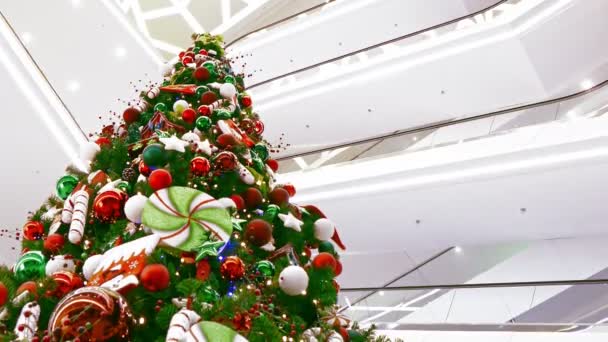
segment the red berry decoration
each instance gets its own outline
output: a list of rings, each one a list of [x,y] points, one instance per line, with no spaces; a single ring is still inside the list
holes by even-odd
[[[133,107],[128,107],[123,113],[123,118],[126,123],[129,124],[136,122],[139,119],[141,112],[137,109]]]
[[[210,162],[206,158],[202,157],[199,156],[192,159],[190,163],[190,170],[193,175],[199,177],[204,176],[208,174],[211,168]]]
[[[312,262],[312,266],[317,269],[321,269],[328,268],[332,269],[335,273],[337,262],[335,258],[332,254],[325,252],[321,252],[323,253],[320,253],[314,258]]]
[[[65,243],[65,239],[63,235],[62,234],[58,234],[54,233],[56,234],[51,234],[47,236],[47,237],[44,241],[44,249],[51,252],[56,252],[62,249]]]
[[[155,191],[166,188],[170,186],[172,182],[172,177],[169,171],[162,169],[153,170],[148,179],[148,182],[151,188]]]
[[[282,207],[289,203],[289,199],[290,195],[289,194],[285,189],[277,187],[278,188],[273,189],[269,194],[269,199],[271,203],[279,206]]]
[[[24,225],[23,230],[23,235],[25,239],[32,241],[41,239],[44,233],[44,227],[42,223],[38,221],[29,221]]]
[[[8,299],[8,290],[5,285],[1,282],[0,283],[0,307],[5,305]]]
[[[267,165],[271,168],[273,172],[277,172],[279,168],[279,166],[278,161],[277,161],[273,159],[268,159],[266,162]]]
[[[254,219],[247,224],[246,229],[244,234],[245,240],[254,245],[259,247],[265,245],[271,241],[272,235],[272,226],[267,221],[260,219]]]
[[[139,164],[138,169],[140,174],[146,177],[148,177],[150,174],[151,170],[142,160]]]
[[[220,135],[219,135],[217,139],[216,140],[217,145],[220,147],[225,148],[229,146],[235,146],[239,145],[239,141],[234,137],[234,135],[228,133],[224,133]]]
[[[210,91],[207,91],[201,95],[200,104],[203,105],[210,105],[216,101],[217,101],[217,96],[214,92]]]
[[[169,272],[167,268],[162,264],[151,264],[145,266],[142,271],[140,275],[140,279],[143,287],[147,290],[153,292],[159,291],[164,289],[169,286],[170,278]]]
[[[284,189],[288,192],[290,197],[294,197],[296,193],[296,191],[295,187],[291,184],[285,184],[281,186]]]
[[[344,342],[350,342],[350,336],[347,329],[344,327],[340,327],[338,332],[342,337]]]
[[[204,260],[199,261],[196,266],[196,278],[200,281],[205,281],[207,280],[209,276],[211,271],[211,267],[209,263],[206,259],[202,259]]]
[[[193,124],[195,121],[197,116],[196,111],[191,108],[186,108],[182,113],[182,118],[186,123]]]
[[[245,203],[244,199],[240,195],[234,194],[235,195],[231,195],[230,197],[235,204],[238,211],[245,209]]]
[[[210,73],[208,69],[204,67],[198,67],[194,72],[194,77],[197,81],[202,82],[203,82],[209,79],[210,75]]]
[[[251,187],[250,186],[242,195],[242,196],[244,200],[247,207],[247,208],[252,209],[257,207],[263,203],[263,196],[259,189]]]
[[[245,272],[245,266],[243,262],[239,257],[235,256],[228,256],[223,262],[220,267],[220,272],[224,278],[231,280],[236,280],[242,278]]]
[[[112,144],[111,140],[107,137],[100,137],[94,142],[101,147],[109,146],[113,145]]]
[[[96,218],[101,221],[107,223],[111,223],[117,220],[122,217],[123,213],[123,207],[126,200],[126,196],[122,192],[114,190],[110,190],[102,193],[98,194],[94,201],[93,206],[93,212]]]

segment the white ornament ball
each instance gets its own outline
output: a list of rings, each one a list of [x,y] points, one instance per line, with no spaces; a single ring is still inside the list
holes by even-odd
[[[220,86],[220,95],[225,98],[227,99],[231,99],[237,94],[237,90],[235,86],[233,84],[229,83],[225,83]]]
[[[185,100],[177,100],[173,105],[173,111],[177,113],[177,114],[181,114],[185,109],[189,108],[189,103]]]
[[[84,262],[82,269],[82,272],[86,280],[89,280],[94,274],[94,273],[98,266],[101,262],[103,258],[103,255],[99,254],[91,256]]]
[[[57,272],[62,271],[67,271],[74,272],[76,268],[75,262],[72,257],[62,255],[58,255],[52,257],[47,263],[45,269],[46,276],[50,276]]]
[[[335,226],[333,222],[326,218],[322,218],[314,221],[314,234],[317,239],[322,241],[326,241],[330,239],[333,235],[335,230]]]
[[[192,144],[193,143],[201,141],[200,140],[200,136],[193,132],[186,132],[180,139],[188,142]]]
[[[80,147],[79,156],[82,161],[92,161],[96,155],[100,150],[100,146],[96,144],[97,143],[91,141],[87,141],[87,142],[81,145]]]
[[[282,290],[287,294],[292,296],[301,295],[305,292],[308,286],[309,279],[308,275],[305,270],[301,267],[297,266],[288,266],[280,273],[279,278],[279,285]]]
[[[137,195],[130,197],[125,204],[124,209],[125,215],[129,221],[133,222],[138,224],[141,223],[141,219],[142,213],[144,206],[148,199],[145,195],[138,194]]]

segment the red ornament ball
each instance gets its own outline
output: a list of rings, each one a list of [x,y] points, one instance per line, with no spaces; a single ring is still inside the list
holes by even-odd
[[[22,293],[26,291],[36,299],[38,298],[38,291],[36,282],[32,281],[27,281],[19,286],[15,294],[18,296]]]
[[[200,281],[206,281],[208,278],[211,272],[211,267],[208,261],[209,260],[204,259],[200,261],[199,261],[196,266],[196,278]]]
[[[170,186],[172,182],[172,177],[169,171],[162,169],[153,170],[148,179],[148,182],[151,188],[155,191],[166,188]]]
[[[198,67],[194,72],[194,77],[197,81],[202,82],[208,80],[210,76],[210,73],[208,69],[204,67]]]
[[[139,118],[141,114],[140,110],[136,108],[132,107],[128,107],[123,113],[123,118],[126,123],[129,124],[136,122]]]
[[[251,106],[252,104],[252,100],[250,96],[246,95],[244,96],[242,96],[240,100],[241,100],[241,104],[243,108],[247,108]]]
[[[110,190],[102,193],[98,194],[93,203],[93,212],[96,218],[101,221],[107,223],[115,222],[115,221],[123,216],[123,208],[126,201],[126,195],[120,191]]]
[[[43,239],[42,238],[42,237],[44,233],[44,227],[42,223],[38,221],[28,221],[23,227],[23,235],[26,240],[30,240],[30,241]]]
[[[264,131],[264,125],[262,121],[258,120],[254,122],[254,129],[257,134],[262,134]]]
[[[190,163],[190,170],[193,175],[199,177],[204,176],[208,174],[211,168],[211,166],[209,160],[203,157],[199,156],[192,159]]]
[[[350,342],[350,336],[347,329],[344,327],[340,327],[338,333],[339,331],[339,333],[343,339],[344,342]]]
[[[169,286],[170,278],[169,272],[167,268],[162,264],[151,264],[145,266],[142,271],[140,275],[140,279],[143,287],[147,290],[153,292],[159,291],[164,289]]]
[[[255,132],[255,126],[254,122],[250,119],[249,118],[245,118],[240,121],[239,127],[248,134],[254,134]]]
[[[238,211],[245,209],[245,202],[242,196],[235,194],[233,195],[230,196],[230,197],[235,204]]]
[[[197,110],[200,115],[209,117],[210,116],[212,112],[209,106],[205,105],[202,105],[198,107]]]
[[[149,167],[142,161],[139,164],[138,169],[140,174],[146,177],[148,177],[149,176],[151,171]]]
[[[262,219],[254,219],[247,224],[246,229],[244,235],[246,241],[254,245],[259,247],[267,244],[271,240],[272,236],[272,226],[266,221]]]
[[[0,307],[5,305],[8,299],[8,295],[9,295],[7,287],[1,282],[0,283]]]
[[[216,101],[218,100],[217,96],[214,92],[210,91],[207,91],[201,95],[200,104],[203,105],[210,105]]]
[[[197,115],[196,111],[195,110],[191,108],[186,108],[182,113],[182,119],[187,123],[192,124],[195,122]]]
[[[236,139],[234,135],[228,133],[224,133],[220,135],[216,138],[216,143],[219,147],[226,148],[229,146],[236,146],[240,144],[238,140]]]
[[[62,249],[65,243],[65,239],[63,235],[55,233],[56,234],[51,234],[47,236],[47,237],[44,241],[44,249],[51,252],[56,252]]]
[[[340,275],[342,273],[343,269],[343,267],[340,261],[338,260],[336,260],[336,263],[335,272],[334,272],[336,277]]]
[[[191,56],[187,55],[182,59],[182,63],[185,65],[190,64],[194,62],[194,60]]]
[[[312,262],[312,266],[317,269],[321,269],[328,268],[332,269],[335,273],[337,262],[335,258],[332,254],[325,252],[321,252],[323,253],[320,253],[314,258]]]
[[[70,292],[74,290],[83,286],[83,282],[81,278],[77,275],[71,272],[67,271],[61,271],[53,273],[52,277],[56,284],[54,295],[59,298],[63,297]]]
[[[245,272],[245,266],[243,262],[239,257],[235,256],[228,256],[223,262],[220,267],[220,272],[224,278],[231,280],[236,280],[242,278]]]
[[[295,187],[291,184],[288,183],[281,186],[281,187],[287,191],[290,197],[294,197],[296,193],[296,191]]]
[[[277,172],[279,168],[279,166],[278,161],[277,161],[273,159],[268,159],[266,162],[266,164],[270,167],[273,172]]]
[[[282,207],[289,203],[289,199],[290,195],[289,194],[285,189],[278,187],[274,189],[269,193],[269,199],[271,203],[279,206]]]
[[[108,147],[112,145],[112,144],[111,140],[107,137],[99,137],[95,142],[98,146],[103,147],[108,146]]]
[[[227,151],[222,151],[218,155],[214,157],[213,162],[214,160],[214,167],[216,171],[220,172],[224,172],[231,171],[235,170],[238,164],[238,159],[234,153]]]
[[[259,189],[253,187],[249,187],[242,195],[242,196],[244,200],[247,207],[247,208],[252,209],[257,207],[263,203],[263,196]]]

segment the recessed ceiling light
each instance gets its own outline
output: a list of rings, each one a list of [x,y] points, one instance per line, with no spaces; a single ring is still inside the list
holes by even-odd
[[[120,46],[116,48],[114,52],[115,56],[119,58],[125,57],[127,55],[127,51],[125,47]]]
[[[72,6],[76,8],[81,7],[82,3],[82,1],[80,0],[71,0]]]
[[[31,33],[29,32],[23,32],[21,36],[21,39],[24,44],[27,44],[31,42],[32,38],[33,38]]]
[[[384,294],[384,291],[380,291],[377,293],[381,296],[384,296],[385,292]]]
[[[459,253],[458,254],[462,253],[462,248],[460,246],[456,246],[454,249],[455,253]]]
[[[586,79],[582,81],[580,85],[582,89],[587,90],[593,87],[594,86],[593,81],[589,79]]]
[[[77,92],[81,87],[80,83],[78,81],[72,80],[73,81],[69,81],[67,85],[67,89],[72,92]]]

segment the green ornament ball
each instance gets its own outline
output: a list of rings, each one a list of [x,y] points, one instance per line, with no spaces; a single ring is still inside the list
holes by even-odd
[[[199,99],[202,95],[203,94],[209,91],[209,88],[205,86],[198,86],[195,91],[198,98],[199,96]]]
[[[320,243],[318,248],[319,252],[326,252],[331,254],[335,254],[335,248],[333,244],[329,241],[323,241]]]
[[[224,82],[227,83],[234,84],[232,85],[236,84],[236,80],[234,76],[230,75],[228,75],[224,77]]]
[[[213,115],[216,120],[226,120],[231,118],[232,117],[232,113],[229,111],[225,109],[218,109],[213,112]]]
[[[259,143],[254,146],[253,146],[252,150],[263,160],[267,160],[269,156],[269,152],[266,146],[266,145]]]
[[[274,264],[270,261],[266,260],[262,260],[262,261],[257,262],[255,266],[257,271],[262,275],[266,277],[270,277],[274,276],[275,272],[275,268]]]
[[[143,152],[143,160],[145,165],[155,167],[160,167],[167,163],[167,154],[165,150],[163,145],[157,144],[151,144],[146,147]]]
[[[62,176],[58,181],[56,185],[56,190],[58,197],[64,200],[67,199],[77,185],[78,184],[78,180],[75,176],[71,175]]]
[[[39,251],[29,251],[22,255],[17,262],[14,267],[14,272],[16,277],[18,281],[23,282],[36,279],[41,278],[45,276],[45,272],[46,260],[44,255]]]
[[[212,61],[207,61],[202,64],[202,66],[209,70],[211,72],[215,72],[215,67],[216,69],[215,63],[211,62]]]
[[[201,116],[196,120],[195,125],[198,130],[203,132],[211,128],[212,124],[212,122],[210,118],[205,116]]]
[[[348,334],[351,342],[365,342],[365,339],[363,335],[357,331],[355,330],[348,330]]]
[[[200,299],[207,303],[213,303],[217,302],[220,298],[220,294],[216,291],[210,286],[206,286],[201,290],[201,294]]]
[[[116,189],[117,188],[121,190],[126,193],[130,193],[132,189],[131,184],[125,181],[121,181],[116,185]]]
[[[157,103],[154,107],[154,111],[157,112],[165,112],[167,109],[167,105],[165,103],[159,102],[161,103]]]
[[[194,47],[192,50],[195,55],[199,53],[201,49],[200,47]]]

